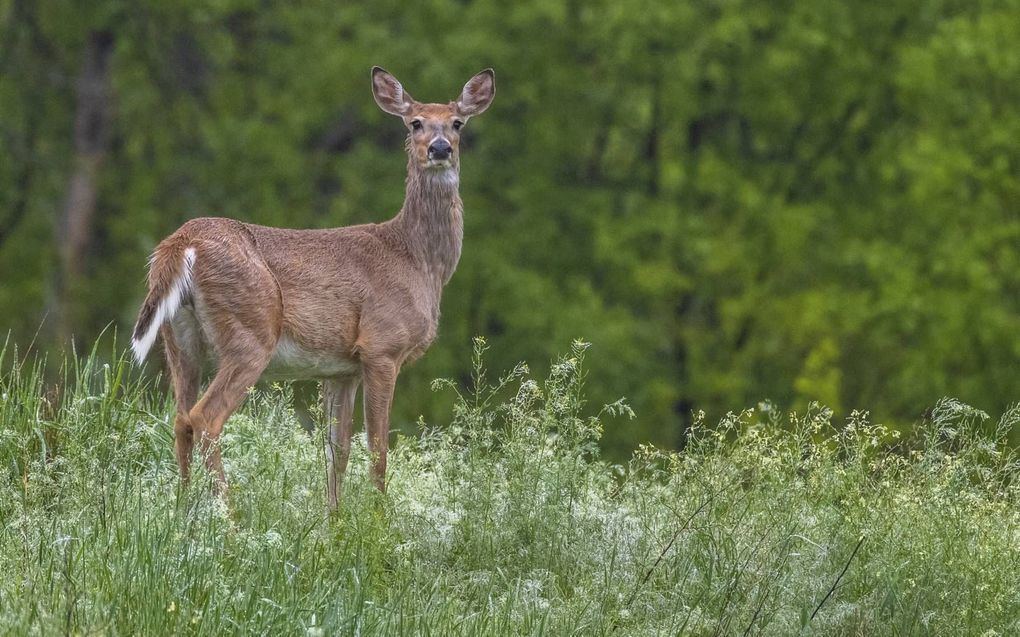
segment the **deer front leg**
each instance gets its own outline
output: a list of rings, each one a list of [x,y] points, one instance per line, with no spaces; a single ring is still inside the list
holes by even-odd
[[[372,455],[374,482],[379,491],[384,493],[389,431],[389,416],[397,373],[397,364],[391,359],[363,359],[363,367],[365,387],[364,402],[369,449]]]
[[[327,379],[322,385],[322,394],[323,408],[329,428],[325,451],[327,462],[327,498],[330,511],[336,511],[338,504],[338,494],[342,485],[350,454],[352,433],[352,422],[355,398],[360,379],[356,378]]]

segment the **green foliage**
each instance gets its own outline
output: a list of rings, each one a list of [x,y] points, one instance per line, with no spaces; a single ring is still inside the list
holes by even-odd
[[[24,345],[44,325],[38,345],[57,346],[45,321],[53,316],[57,221],[71,164],[75,76],[89,30],[107,30],[116,41],[111,70],[115,106],[109,148],[98,179],[100,211],[72,314],[85,343],[110,322],[130,326],[143,291],[141,268],[154,245],[185,219],[217,214],[279,226],[322,227],[387,219],[402,203],[401,127],[377,110],[369,94],[368,68],[378,63],[395,72],[419,100],[448,100],[479,67],[494,66],[500,87],[493,108],[466,130],[462,185],[467,223],[464,258],[444,298],[441,338],[421,364],[402,376],[395,419],[409,429],[419,414],[437,414],[450,403],[427,390],[432,377],[467,378],[468,339],[484,333],[496,365],[553,359],[552,345],[581,336],[597,344],[590,385],[597,394],[625,394],[643,418],[635,428],[609,428],[604,442],[621,456],[638,441],[680,447],[694,410],[720,416],[731,406],[769,398],[786,409],[822,400],[843,412],[867,405],[880,421],[908,427],[946,393],[999,412],[1013,400],[1020,345],[1019,111],[1020,5],[1015,0],[855,3],[833,1],[692,3],[526,1],[305,3],[61,1],[0,1],[0,321]]]
[[[339,513],[326,516],[321,432],[309,436],[296,422],[287,388],[259,390],[227,424],[222,442],[229,483],[228,504],[210,496],[211,478],[198,470],[190,489],[179,491],[172,449],[170,400],[125,377],[125,362],[103,366],[94,354],[73,368],[63,399],[39,402],[40,366],[22,365],[0,377],[0,519],[0,632],[14,634],[599,634],[1014,634],[1020,627],[1020,571],[1015,546],[1020,527],[1019,463],[1004,437],[1020,420],[1020,407],[1012,407],[993,428],[987,415],[952,399],[939,402],[926,428],[905,437],[856,411],[843,423],[818,404],[785,419],[771,404],[727,416],[714,428],[696,418],[683,454],[645,446],[624,466],[600,461],[597,443],[604,426],[630,427],[624,403],[609,404],[598,417],[583,416],[584,344],[556,362],[544,382],[533,381],[523,364],[493,382],[487,381],[478,341],[471,389],[442,380],[436,387],[456,395],[452,419],[419,437],[400,440],[391,458],[388,493],[381,497],[371,486],[364,436],[357,439]]]

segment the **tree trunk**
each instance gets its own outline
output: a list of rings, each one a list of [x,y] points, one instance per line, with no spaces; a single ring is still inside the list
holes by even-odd
[[[110,80],[109,73],[109,62],[114,43],[113,35],[106,31],[94,31],[89,36],[84,49],[82,65],[76,83],[76,108],[74,126],[74,159],[64,207],[56,229],[60,264],[57,280],[57,321],[59,336],[63,342],[69,342],[76,326],[76,293],[84,267],[83,263],[94,233],[98,189],[97,180],[109,143]]]

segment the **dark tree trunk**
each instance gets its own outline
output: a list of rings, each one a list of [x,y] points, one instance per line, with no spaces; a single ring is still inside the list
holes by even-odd
[[[114,36],[108,31],[94,31],[89,36],[84,49],[82,64],[76,83],[76,108],[74,126],[74,159],[64,207],[56,229],[60,264],[57,280],[57,316],[59,336],[67,343],[76,328],[75,304],[77,286],[84,270],[83,262],[92,239],[95,223],[99,172],[107,151],[109,140],[110,87],[109,62],[114,46]]]

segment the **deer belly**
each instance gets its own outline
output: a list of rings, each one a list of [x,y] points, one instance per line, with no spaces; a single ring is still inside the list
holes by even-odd
[[[280,339],[269,365],[263,375],[264,378],[297,380],[359,375],[361,371],[360,363],[352,359],[328,350],[316,351],[305,348],[284,334]]]

